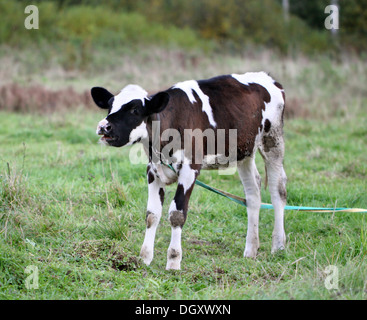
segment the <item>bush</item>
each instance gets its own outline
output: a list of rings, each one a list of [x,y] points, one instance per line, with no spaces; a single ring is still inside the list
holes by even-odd
[[[324,30],[314,30],[296,16],[291,16],[289,23],[284,22],[282,7],[276,0],[248,0],[244,1],[228,0],[178,0],[174,1],[168,0],[146,0],[142,1],[136,0],[132,5],[130,0],[123,0],[120,5],[141,13],[150,19],[165,24],[173,24],[179,27],[189,27],[198,32],[203,39],[214,39],[222,45],[226,43],[226,48],[233,48],[238,51],[250,45],[254,45],[276,49],[282,53],[286,53],[295,48],[310,53],[330,50],[329,34]]]
[[[29,4],[22,1],[18,2],[0,1],[0,10],[2,14],[2,22],[0,28],[0,43],[16,47],[24,47],[33,44],[38,45],[44,41],[54,44],[60,42],[67,43],[72,46],[87,51],[91,49],[92,45],[100,45],[112,48],[116,46],[133,46],[146,43],[150,44],[154,43],[158,44],[175,45],[184,48],[202,47],[202,42],[193,30],[186,28],[180,28],[172,26],[164,26],[158,23],[149,22],[141,13],[128,13],[123,9],[115,10],[105,6],[76,5],[72,6],[58,7],[55,2],[40,2],[37,6],[39,10],[39,30],[27,30],[24,26],[24,21],[27,16],[24,12],[25,6]]]
[[[305,52],[324,51],[329,49],[329,43],[326,32],[312,30],[298,18],[292,17],[289,24],[284,22],[281,6],[275,1],[271,0],[255,1],[203,0],[199,1],[193,0],[151,0],[139,1],[123,0],[118,2],[113,0],[106,1],[103,5],[93,5],[94,2],[78,0],[62,0],[54,2],[41,1],[38,5],[40,16],[40,30],[26,30],[23,25],[25,17],[24,10],[26,1],[13,2],[5,1],[0,2],[0,10],[4,13],[0,33],[0,42],[16,46],[28,45],[31,41],[37,44],[42,41],[54,42],[60,40],[71,44],[87,51],[94,45],[101,45],[109,47],[122,46],[133,46],[143,43],[165,45],[175,45],[186,49],[199,48],[212,48],[212,40],[218,44],[217,48],[231,48],[238,51],[249,45],[257,45],[279,49],[281,53],[286,53],[291,49],[297,48]]]

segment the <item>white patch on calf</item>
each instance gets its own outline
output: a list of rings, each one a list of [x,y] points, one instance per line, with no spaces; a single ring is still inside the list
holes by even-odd
[[[144,107],[145,103],[145,98],[146,100],[148,94],[144,89],[137,85],[134,85],[130,84],[123,88],[119,94],[115,96],[110,114],[116,113],[120,110],[122,106],[132,101],[133,100],[141,100],[143,104]]]
[[[274,79],[270,77],[267,73],[263,72],[249,72],[244,74],[232,74],[232,77],[244,85],[248,85],[252,83],[258,84],[262,86],[267,90],[270,95],[271,99],[269,103],[264,102],[265,104],[265,111],[263,111],[262,125],[264,126],[265,120],[268,118],[271,124],[276,126],[280,125],[281,117],[282,112],[279,112],[279,107],[284,108],[284,101],[282,93],[284,91],[276,86]]]
[[[147,210],[157,215],[161,213],[162,209],[162,205],[161,200],[159,195],[160,189],[164,186],[160,183],[154,182],[149,184],[148,183],[149,193],[149,194],[147,206]],[[156,176],[155,179],[159,179]]]
[[[191,188],[195,181],[196,177],[197,170],[192,169],[189,165],[183,165],[180,171],[180,174],[178,183],[182,185],[184,189],[184,193],[186,194],[187,190]]]
[[[171,88],[176,89],[180,89],[185,92],[189,99],[192,104],[196,102],[197,102],[194,96],[193,92],[194,90],[199,97],[202,102],[202,111],[206,113],[208,117],[210,124],[214,127],[218,126],[217,125],[214,119],[212,109],[209,102],[209,97],[203,93],[203,92],[200,88],[198,82],[194,80],[187,80],[189,81],[180,82],[176,84],[176,85]]]
[[[174,211],[178,211],[175,200],[172,200],[172,201],[169,208],[169,214]]]
[[[148,133],[146,125],[147,124],[143,121],[141,124],[131,131],[129,137],[129,141],[128,145],[130,145],[139,140],[140,139],[144,139],[148,137]]]

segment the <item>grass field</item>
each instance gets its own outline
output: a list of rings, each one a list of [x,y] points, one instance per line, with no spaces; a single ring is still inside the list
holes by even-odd
[[[89,111],[75,106],[74,110],[43,114],[0,112],[0,299],[367,299],[367,220],[365,214],[347,213],[324,214],[287,211],[285,217],[287,248],[283,253],[270,255],[273,214],[272,210],[262,210],[260,217],[260,251],[256,260],[243,259],[247,218],[244,208],[196,186],[191,199],[188,218],[183,230],[183,259],[181,271],[165,271],[166,253],[170,237],[170,223],[163,217],[157,234],[154,260],[149,267],[144,266],[138,257],[144,234],[147,187],[144,165],[132,165],[129,160],[129,149],[114,149],[98,146],[94,128],[104,115],[98,111]],[[58,88],[67,83],[82,91],[96,84],[111,86],[111,91],[116,91],[128,82],[140,83],[149,90],[156,90],[180,80],[248,70],[269,69],[286,88],[296,118],[288,119],[285,125],[286,150],[285,167],[288,177],[288,205],[367,207],[366,189],[367,167],[367,115],[364,88],[366,69],[362,62],[334,64],[328,61],[290,60],[274,59],[269,53],[247,59],[230,57],[200,58],[183,56],[174,51],[163,57],[157,48],[147,60],[143,53],[133,59],[117,61],[118,67],[98,65],[81,73],[80,77],[61,72],[55,65],[41,66],[44,72],[36,74],[34,78],[46,86]],[[238,175],[220,176],[214,172],[203,172],[199,180],[241,196],[242,188]],[[338,288],[329,290],[325,287],[326,267],[336,265],[339,277]],[[20,58],[2,80],[11,77],[21,83],[26,83],[27,73],[19,69]],[[38,267],[38,289],[26,289],[28,266]],[[169,186],[163,216],[167,217],[169,203],[174,194],[174,186]],[[263,202],[270,202],[269,191],[262,190]],[[258,169],[264,178],[264,166],[258,156]],[[144,65],[150,73],[143,72],[138,65]],[[7,56],[0,59],[9,61],[16,58]],[[174,68],[178,58],[181,63],[178,68]],[[29,69],[41,67],[29,65]],[[93,59],[98,60],[98,51]]]

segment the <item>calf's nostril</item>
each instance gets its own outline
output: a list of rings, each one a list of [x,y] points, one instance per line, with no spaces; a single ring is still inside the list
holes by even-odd
[[[110,132],[112,128],[111,125],[106,125],[104,129],[106,133],[109,133]]]

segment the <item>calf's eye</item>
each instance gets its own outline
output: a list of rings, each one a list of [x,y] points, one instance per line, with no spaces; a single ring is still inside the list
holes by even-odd
[[[131,114],[138,115],[138,113],[139,113],[137,109],[134,108],[130,110],[130,112]]]

